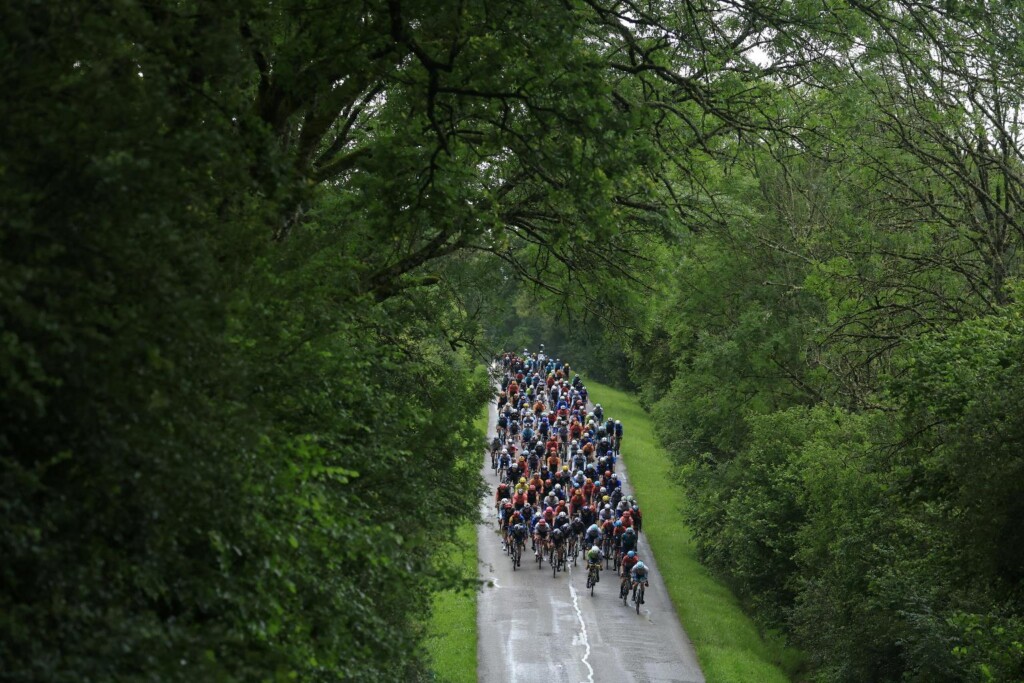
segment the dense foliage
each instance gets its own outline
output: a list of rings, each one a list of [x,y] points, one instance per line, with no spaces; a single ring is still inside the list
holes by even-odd
[[[714,82],[695,76],[693,59],[733,49],[730,35],[715,33],[715,5],[698,6],[662,30],[663,9],[652,5],[627,26],[616,4],[289,0],[281,3],[136,2],[13,3],[0,10],[0,121],[0,415],[0,669],[5,680],[397,680],[425,678],[417,642],[430,592],[455,580],[432,571],[432,549],[477,510],[476,435],[471,426],[489,390],[480,362],[481,320],[507,280],[521,280],[560,298],[596,300],[599,288],[638,281],[644,245],[673,231],[672,209],[660,200],[665,154],[675,144],[702,140],[705,119],[753,96],[742,72]],[[685,30],[707,37],[699,45],[658,35]]]
[[[800,81],[779,77],[774,127],[754,140],[736,135],[715,162],[721,172],[707,192],[721,207],[717,220],[699,223],[673,253],[671,281],[658,284],[646,326],[627,336],[634,376],[656,416],[661,436],[673,453],[690,500],[686,514],[705,562],[727,578],[765,625],[782,629],[809,654],[816,681],[1007,681],[1024,679],[1024,566],[1020,534],[1022,487],[1022,312],[1016,281],[1021,277],[1023,142],[1018,128],[1023,76],[1019,55],[1021,16],[1005,3],[923,5],[895,2],[835,4],[834,12],[811,19],[785,55],[769,53],[766,59],[805,59]]]
[[[488,344],[549,344],[592,360],[594,375],[641,388],[692,500],[687,514],[706,561],[730,580],[765,623],[782,628],[809,653],[821,681],[976,681],[1024,679],[1024,558],[1020,535],[1024,332],[1019,292],[1023,189],[1021,14],[1012,2],[603,2],[366,1],[91,3],[74,0],[0,8],[0,180],[0,670],[8,680],[412,680],[423,676],[418,635],[430,591],[455,580],[432,570],[431,549],[476,510],[473,420],[489,391],[480,363]]]

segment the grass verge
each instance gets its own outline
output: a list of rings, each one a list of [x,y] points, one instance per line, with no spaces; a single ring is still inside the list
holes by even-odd
[[[728,588],[710,576],[698,560],[690,531],[683,523],[680,515],[683,493],[671,479],[671,461],[656,439],[651,418],[632,395],[591,381],[587,381],[592,401],[601,403],[606,415],[622,421],[624,428],[624,459],[644,516],[644,534],[654,551],[658,566],[684,628],[695,647],[700,664],[708,683],[785,683],[790,680],[783,669],[792,670],[799,665],[800,653],[775,641],[765,639]]]
[[[426,644],[435,678],[441,683],[475,683],[477,679],[477,632],[476,617],[477,595],[475,590],[442,591],[433,597],[431,616],[427,626]],[[463,571],[463,577],[473,579],[477,578],[477,539],[475,522],[467,522],[459,527],[450,549],[451,558]],[[481,432],[486,433],[488,412],[486,406],[482,414],[474,423]]]

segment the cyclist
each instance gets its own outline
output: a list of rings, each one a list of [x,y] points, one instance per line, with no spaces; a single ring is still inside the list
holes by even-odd
[[[533,440],[535,433],[531,423],[528,418],[524,425],[522,432],[522,439],[524,444],[529,444]]]
[[[525,545],[525,541],[528,535],[528,529],[524,523],[518,523],[512,527],[511,534],[511,541],[520,551],[520,558],[517,564],[517,566],[521,565],[521,552]]]
[[[588,527],[596,522],[597,517],[592,507],[585,504],[580,511],[580,518],[586,527]]]
[[[549,471],[554,472],[558,471],[562,465],[561,460],[556,451],[548,451],[546,462]]]
[[[503,412],[499,414],[497,422],[497,437],[503,443],[507,440],[508,416]]]
[[[586,554],[587,568],[589,572],[592,567],[597,567],[596,581],[599,581],[600,572],[604,557],[602,552],[599,546],[595,544],[590,547]]]
[[[627,527],[623,533],[620,540],[620,545],[621,551],[628,554],[630,552],[635,550],[637,546],[637,534],[635,529],[631,527]]]
[[[590,525],[585,532],[584,537],[584,541],[586,545],[599,546],[603,537],[600,527],[596,523]]]
[[[571,514],[576,514],[582,507],[585,503],[584,495],[581,489],[576,488],[569,500],[569,509]]]
[[[508,522],[514,510],[512,503],[508,499],[504,499],[500,504],[499,513],[499,528],[502,534],[503,539],[507,534]]]
[[[582,536],[586,529],[587,528],[582,519],[578,516],[572,518],[570,525],[570,530],[572,535],[582,540]]]
[[[639,558],[634,550],[628,550],[622,560],[619,573],[622,578],[620,586],[620,595],[623,595],[631,589],[632,583],[631,573],[634,566],[639,562]]]
[[[550,528],[543,516],[538,516],[537,521],[534,527],[534,544],[536,551],[535,557],[540,557],[546,549],[550,532]]]
[[[539,494],[536,485],[531,483],[527,492],[526,497],[527,505],[532,506],[536,505],[539,501]]]
[[[566,497],[565,493],[560,483],[556,483],[553,488],[552,493],[556,497],[557,501],[565,501]]]
[[[557,526],[552,529],[550,536],[551,542],[551,547],[557,559],[563,549],[566,536],[562,528]]]
[[[570,520],[568,514],[564,511],[562,511],[557,513],[552,526],[556,529],[562,529],[570,524]]]
[[[649,586],[649,573],[648,568],[642,561],[638,561],[633,567],[631,571],[631,586],[634,592],[633,599],[635,602],[636,596],[635,591],[638,586],[642,583],[645,587]]]
[[[592,479],[588,476],[585,480],[585,482],[582,488],[584,496],[587,502],[591,502],[593,498],[595,490],[595,485]]]
[[[530,471],[536,473],[538,472],[540,468],[541,460],[538,454],[534,451],[530,449],[527,459],[527,464]]]
[[[508,483],[502,482],[497,485],[495,500],[496,507],[500,505],[503,499],[509,498],[511,494],[511,489]]]
[[[553,525],[556,514],[554,508],[549,506],[545,508],[542,515],[549,525]]]

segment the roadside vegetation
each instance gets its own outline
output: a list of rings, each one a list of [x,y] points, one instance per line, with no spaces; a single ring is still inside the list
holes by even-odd
[[[11,680],[160,682],[326,680],[411,683],[428,674],[423,636],[433,593],[461,585],[457,572],[438,574],[434,554],[476,515],[478,438],[471,428],[489,389],[478,365],[496,351],[540,343],[586,362],[589,376],[637,391],[674,468],[696,558],[731,587],[756,621],[806,652],[809,676],[820,683],[965,683],[1024,680],[1024,145],[1023,15],[1017,0],[818,2],[463,1],[447,12],[435,0],[168,2],[66,0],[0,4],[0,122],[0,670]],[[717,635],[703,645],[709,669],[740,676],[748,664]],[[684,599],[680,609],[695,627],[719,635],[743,627]]]
[[[430,656],[432,671],[437,683],[474,683],[477,679],[477,623],[476,618],[478,569],[477,538],[476,521],[472,520],[460,525],[453,540],[442,545],[438,554],[442,562],[453,569],[466,587],[442,590],[433,596],[425,643]],[[490,404],[474,422],[474,427],[482,434],[486,434],[487,422]]]

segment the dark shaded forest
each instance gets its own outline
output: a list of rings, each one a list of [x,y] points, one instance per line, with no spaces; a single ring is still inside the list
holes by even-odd
[[[12,681],[430,680],[420,641],[431,593],[457,582],[432,560],[436,547],[477,512],[480,435],[471,424],[492,392],[484,365],[497,351],[547,341],[594,377],[637,390],[654,415],[690,502],[685,514],[707,566],[726,579],[756,617],[808,653],[811,679],[829,682],[1024,680],[1024,326],[1021,301],[1023,18],[1014,2],[569,1],[155,2],[11,3],[0,10],[0,512],[0,679]]]

